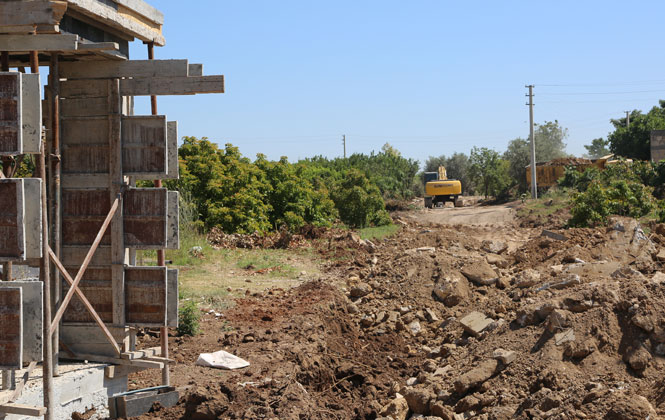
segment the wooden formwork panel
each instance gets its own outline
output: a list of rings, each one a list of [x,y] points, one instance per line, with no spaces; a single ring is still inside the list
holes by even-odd
[[[110,93],[110,85],[108,80],[68,80],[66,81],[62,81],[60,85],[60,94],[62,98],[87,98],[102,97],[107,98]]]
[[[69,79],[105,79],[127,77],[187,77],[189,68],[187,60],[181,59],[172,59],[170,60],[140,60],[112,61],[106,60],[62,63],[60,66],[60,73],[61,77]]]
[[[64,266],[81,266],[91,246],[85,245],[83,246],[63,246],[61,249],[61,260]],[[99,246],[94,254],[88,267],[105,267],[111,265],[111,248],[108,246]]]
[[[126,191],[123,198],[123,213],[125,246],[138,249],[150,249],[165,248],[167,244],[167,190],[163,188],[133,188]]]
[[[157,178],[166,176],[167,172],[167,124],[165,116],[135,116],[122,118],[122,145],[123,151],[122,163],[124,175],[147,175]]]
[[[0,261],[10,261],[24,259],[25,254],[24,205],[23,179],[1,179],[0,185]]]
[[[30,259],[41,258],[43,250],[42,245],[42,217],[41,192],[42,180],[38,178],[24,178],[23,181],[25,207],[24,212],[25,237],[26,247],[25,259]]]
[[[60,100],[60,115],[65,118],[72,117],[87,117],[108,115],[109,111],[109,102],[107,97],[95,97],[93,98],[69,98]]]
[[[22,346],[23,362],[42,361],[43,357],[42,345],[43,301],[42,295],[43,291],[43,282],[39,281],[18,281],[4,282],[0,281],[0,290],[10,288],[20,288],[22,297]]]
[[[60,339],[73,353],[91,354],[112,357],[117,357],[117,355],[100,328],[95,324],[91,325],[87,324],[78,324],[64,323],[60,329]],[[128,329],[123,327],[118,328],[107,324],[107,327],[115,340],[122,348],[124,342],[128,336]],[[61,350],[61,356],[66,357],[67,353]]]
[[[168,269],[167,276],[167,326],[176,328],[178,325],[178,313],[179,291],[179,284],[178,279],[179,271],[176,269]]]
[[[111,266],[104,268],[88,268],[85,273],[79,287],[104,322],[113,323],[113,317],[112,279],[111,270]],[[76,294],[75,294],[63,316],[63,321],[73,323],[92,323],[94,321],[85,307]],[[79,266],[69,266],[65,267],[73,278],[78,271]],[[69,284],[63,280],[62,285],[63,296],[69,289]]]
[[[107,190],[88,190],[62,189],[62,245],[88,245],[92,244],[108,213],[111,207],[110,196]],[[100,244],[105,245],[110,244],[110,233],[108,228]]]
[[[22,290],[19,288],[5,288],[0,290],[0,369],[22,369],[22,336],[23,332],[22,311]]]
[[[125,295],[126,321],[128,325],[139,326],[165,326],[167,319],[167,271],[166,267],[127,267],[125,270]]]
[[[167,200],[167,249],[180,249],[179,238],[179,192],[175,191],[168,191]]]
[[[62,168],[63,174],[101,174],[109,172],[110,150],[108,139],[109,131],[109,118],[90,118],[71,118],[63,119],[61,123],[61,133],[63,153],[62,160]]]
[[[177,121],[167,121],[166,156],[167,161],[166,168],[166,173],[157,174],[153,173],[139,174],[132,175],[138,180],[170,179],[179,179],[178,141],[178,136]]]
[[[0,155],[22,154],[22,132],[21,128],[22,122],[21,101],[22,97],[21,92],[21,77],[20,73],[0,73]]]
[[[40,91],[41,87],[39,74],[21,74],[22,95],[21,104],[22,114],[21,118],[22,144],[22,153],[26,154],[30,153],[37,154],[41,152],[42,109],[41,95]]]

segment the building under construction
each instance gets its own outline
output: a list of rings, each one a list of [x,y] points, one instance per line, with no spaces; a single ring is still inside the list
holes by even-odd
[[[0,183],[0,256],[4,281],[0,282],[0,368],[3,377],[0,392],[0,418],[43,417],[49,419],[69,418],[72,412],[108,406],[111,416],[124,417],[141,410],[141,398],[125,396],[128,373],[151,368],[162,369],[163,387],[144,394],[146,398],[166,402],[175,392],[169,387],[168,328],[177,326],[178,272],[165,267],[164,249],[178,248],[178,194],[162,188],[161,180],[178,178],[177,123],[158,113],[158,96],[224,92],[224,76],[204,76],[202,64],[191,64],[185,59],[155,60],[154,49],[165,44],[162,13],[141,0],[79,0],[57,1],[0,1],[0,156],[3,162]],[[162,346],[136,351],[135,340],[137,328],[160,328]],[[157,250],[158,266],[136,267],[136,250]],[[134,96],[151,96],[152,115],[134,115]],[[147,56],[130,61],[129,42],[144,42]],[[138,180],[154,181],[154,188],[136,188]]]

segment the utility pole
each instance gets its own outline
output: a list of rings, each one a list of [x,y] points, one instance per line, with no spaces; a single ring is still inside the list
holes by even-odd
[[[534,132],[533,103],[533,89],[534,85],[525,85],[529,89],[529,93],[525,96],[529,96],[529,102],[527,105],[529,106],[530,128],[531,157],[531,192],[532,198],[537,199],[537,190],[536,167],[536,158],[535,139]]]
[[[630,111],[624,111],[626,114],[626,126],[629,127],[630,125]]]
[[[346,137],[347,136],[343,135],[343,155],[345,159],[346,157]]]

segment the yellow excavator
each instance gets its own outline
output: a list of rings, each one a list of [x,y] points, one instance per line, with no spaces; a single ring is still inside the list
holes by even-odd
[[[454,203],[457,198],[462,192],[461,182],[457,180],[448,179],[445,167],[440,166],[437,172],[425,172],[424,177],[425,191],[424,204],[426,208],[432,208],[447,201],[450,201]]]

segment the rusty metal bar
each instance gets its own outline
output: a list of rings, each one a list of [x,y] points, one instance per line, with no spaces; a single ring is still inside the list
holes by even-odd
[[[162,356],[167,358],[169,357],[168,338],[168,327],[160,327],[160,343],[162,350]],[[164,368],[162,370],[162,385],[170,385],[170,373],[168,364],[164,364]],[[157,251],[157,266],[165,266],[165,249],[161,249]],[[151,111],[152,115],[158,115],[157,104],[157,97],[153,94],[151,97]],[[148,56],[149,60],[154,60],[154,42],[148,42]],[[154,185],[157,189],[162,187],[162,181],[160,179],[154,181]]]
[[[75,289],[77,295],[103,332],[118,355],[120,357],[121,350],[110,332],[95,310],[91,303],[87,299],[80,289],[72,287],[74,281],[69,274],[60,261],[49,247],[48,254],[60,272],[70,285],[70,289]],[[53,328],[49,328],[49,333],[53,332]]]
[[[115,214],[121,200],[119,195],[114,202],[95,239],[73,281],[59,308],[54,317],[50,327],[51,332],[55,330],[74,294],[78,289],[79,284],[92,259],[97,248],[101,242],[103,237]]]

